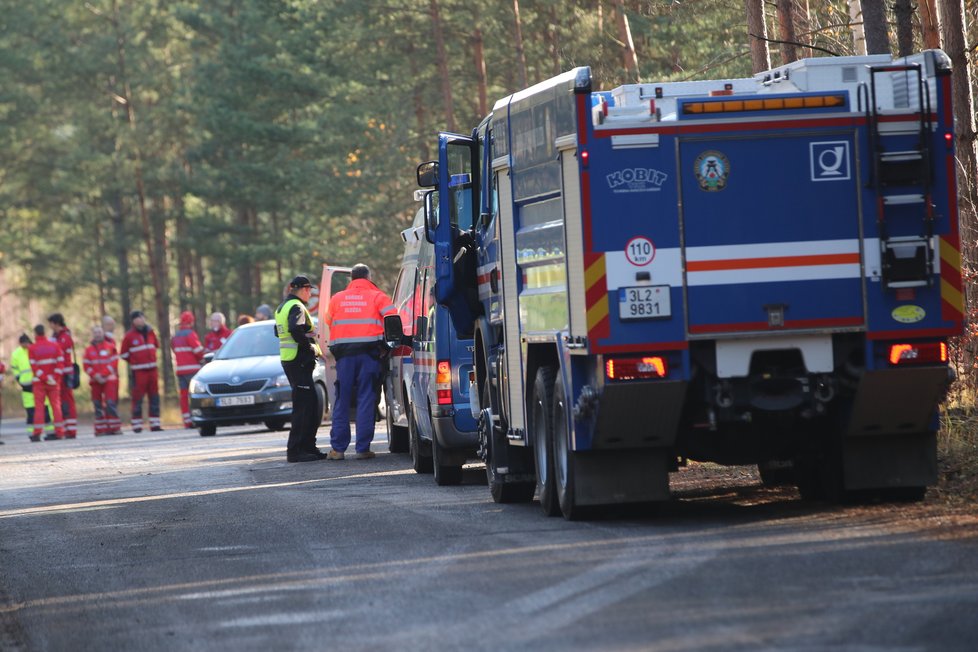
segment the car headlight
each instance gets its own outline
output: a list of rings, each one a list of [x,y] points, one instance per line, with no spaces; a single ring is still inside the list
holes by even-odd
[[[285,387],[290,386],[290,382],[286,374],[283,373],[274,379],[272,386],[275,387]]]
[[[207,385],[200,381],[195,378],[190,380],[189,389],[190,393],[198,394],[207,392]]]

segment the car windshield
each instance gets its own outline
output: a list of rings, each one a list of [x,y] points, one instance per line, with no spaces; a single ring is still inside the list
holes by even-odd
[[[263,325],[259,326],[243,327],[236,329],[214,357],[217,359],[228,359],[258,356],[279,355],[279,343],[274,331],[274,322],[267,326]]]

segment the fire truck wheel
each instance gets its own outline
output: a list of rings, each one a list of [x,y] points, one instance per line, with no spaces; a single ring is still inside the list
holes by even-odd
[[[537,370],[529,412],[530,419],[529,430],[532,434],[537,480],[536,489],[542,509],[547,516],[557,516],[560,512],[560,506],[557,497],[553,469],[553,448],[552,407],[555,372],[554,367],[544,366]]]
[[[424,455],[423,442],[421,442],[413,410],[408,403],[405,407],[407,413],[409,433],[409,450],[412,461],[412,466],[416,473],[423,474],[432,473],[433,469],[431,454]]]
[[[526,471],[526,467],[515,468],[512,463],[514,455],[522,454],[524,448],[517,451],[513,449],[506,450],[507,444],[501,432],[493,427],[491,403],[489,384],[485,382],[483,386],[481,405],[485,406],[480,415],[479,424],[479,435],[485,450],[485,460],[487,480],[493,500],[497,503],[526,503],[532,501],[536,487],[535,482],[505,482],[497,470],[501,457],[504,451],[510,460],[509,473]]]
[[[568,521],[578,520],[585,517],[585,508],[577,505],[575,497],[575,471],[572,457],[574,453],[570,450],[569,437],[569,429],[566,416],[566,393],[564,389],[562,377],[558,375],[554,384],[552,404],[553,464],[555,486],[560,510]]]
[[[431,459],[433,468],[434,478],[437,485],[442,486],[449,486],[461,484],[463,471],[461,464],[446,464],[444,459],[445,457],[445,449],[440,445],[434,437],[431,443],[432,455]]]

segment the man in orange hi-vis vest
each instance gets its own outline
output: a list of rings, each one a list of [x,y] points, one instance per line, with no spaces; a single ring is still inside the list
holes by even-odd
[[[374,434],[377,393],[377,380],[381,371],[381,357],[387,351],[384,339],[383,319],[387,315],[396,313],[392,300],[371,281],[369,268],[363,264],[356,264],[351,271],[351,282],[346,289],[332,296],[325,317],[326,324],[329,328],[329,348],[336,360],[337,378],[337,390],[333,408],[330,459],[343,459],[351,439],[349,410],[352,396],[356,390],[357,401],[356,422],[356,459],[368,459],[375,456],[370,447]]]

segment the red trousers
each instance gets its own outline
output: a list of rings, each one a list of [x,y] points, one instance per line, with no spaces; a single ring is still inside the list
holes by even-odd
[[[101,384],[94,381],[90,383],[92,400],[95,414],[95,434],[100,435],[118,431],[121,427],[121,422],[119,418],[117,408],[119,383],[117,379],[107,381]]]
[[[133,372],[133,385],[131,389],[132,405],[132,428],[141,429],[143,425],[142,412],[142,401],[145,395],[149,400],[149,424],[151,428],[160,428],[160,404],[158,384],[158,372],[156,368],[146,370],[137,370]]]
[[[69,387],[64,378],[61,379],[60,401],[62,412],[65,422],[65,428],[67,436],[74,436],[77,432],[77,412],[74,394],[74,390]]]
[[[43,381],[33,381],[33,393],[35,401],[35,406],[41,406],[41,409],[35,409],[33,435],[38,436],[42,434],[44,426],[46,409],[44,411],[45,400],[49,401],[52,411],[56,437],[64,438],[65,432],[61,402],[61,380],[59,377],[56,384],[50,385]]]

